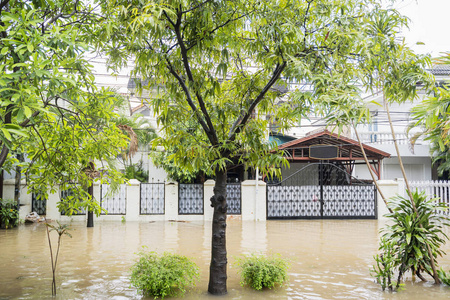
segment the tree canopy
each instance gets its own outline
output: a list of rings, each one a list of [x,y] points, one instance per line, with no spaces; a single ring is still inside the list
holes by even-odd
[[[127,139],[110,119],[115,115],[114,111],[116,100],[113,92],[96,88],[90,64],[84,55],[89,49],[87,42],[91,35],[93,25],[98,16],[89,1],[34,0],[30,1],[0,0],[0,138],[1,142],[0,167],[4,170],[19,165],[26,176],[30,189],[45,197],[49,185],[53,189],[58,183],[63,189],[72,189],[75,194],[59,208],[65,209],[67,214],[82,206],[99,213],[99,205],[91,200],[85,189],[96,176],[118,182],[122,176],[110,165],[101,166],[102,162],[108,159],[114,159],[127,145]],[[25,155],[25,160],[19,163],[15,158],[16,154]],[[90,167],[92,162],[98,165],[94,170]]]
[[[382,86],[389,95],[403,97],[414,94],[415,81],[402,73],[422,69],[421,61],[405,48],[399,46],[395,38],[400,26],[407,21],[394,10],[382,8],[381,1],[371,0],[246,1],[234,0],[223,1],[205,0],[134,1],[110,0],[101,2],[105,21],[97,34],[98,48],[109,53],[111,67],[120,68],[133,58],[135,65],[133,76],[148,84],[139,87],[152,91],[150,102],[166,135],[155,140],[154,145],[163,146],[171,151],[165,158],[179,168],[197,170],[207,165],[215,173],[216,183],[211,201],[214,211],[212,253],[209,291],[214,294],[226,294],[226,250],[225,246],[226,206],[226,171],[229,166],[240,164],[258,168],[265,173],[276,172],[276,167],[285,162],[282,155],[273,145],[266,142],[268,123],[277,123],[283,131],[311,112],[317,112],[327,116],[341,127],[368,114],[361,102],[361,85],[370,90]],[[390,55],[383,55],[396,48],[396,64],[389,65]],[[402,91],[400,82],[407,85],[409,90]],[[292,88],[290,93],[283,93],[288,85]]]
[[[450,83],[448,82],[438,82],[430,95],[423,100],[421,104],[413,108],[413,122],[410,126],[413,128],[418,126],[424,130],[412,138],[413,144],[421,135],[431,143],[431,154],[433,158],[433,163],[437,163],[439,175],[443,175],[446,171],[450,171],[450,137],[449,133],[450,129]],[[436,65],[450,65],[450,53],[446,53],[441,57],[435,60]]]

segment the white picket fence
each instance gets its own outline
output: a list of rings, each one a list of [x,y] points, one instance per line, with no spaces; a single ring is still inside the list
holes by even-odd
[[[439,198],[439,203],[446,203],[450,207],[450,181],[411,181],[410,184],[412,190],[425,191],[426,195],[431,198]],[[448,210],[445,214],[450,214]]]

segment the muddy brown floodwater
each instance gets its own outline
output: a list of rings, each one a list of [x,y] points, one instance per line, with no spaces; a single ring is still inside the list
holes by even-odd
[[[379,222],[375,220],[320,220],[249,222],[230,219],[227,230],[227,244],[229,256],[228,285],[228,294],[220,299],[450,299],[450,288],[421,282],[412,283],[409,275],[404,290],[395,294],[383,293],[369,273],[377,247]],[[145,246],[150,250],[159,252],[168,251],[185,255],[193,259],[200,268],[201,279],[196,288],[185,295],[185,299],[219,299],[207,294],[208,273],[210,256],[211,222],[157,222],[151,223],[125,222],[97,222],[94,228],[86,228],[84,222],[73,224],[72,238],[63,237],[57,273],[57,299],[142,299],[134,287],[130,287],[129,270],[136,257],[135,253]],[[0,299],[51,299],[51,271],[47,239],[44,224],[20,226],[14,230],[0,230]],[[289,286],[269,291],[258,292],[240,286],[236,267],[232,266],[236,256],[254,252],[267,254],[278,253],[291,261]],[[450,244],[446,244],[443,249],[449,254],[439,260],[440,265],[450,271]]]

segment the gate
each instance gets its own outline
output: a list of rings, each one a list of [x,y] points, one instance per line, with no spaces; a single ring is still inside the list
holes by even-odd
[[[345,169],[333,163],[312,163],[307,165],[280,182],[267,184],[267,219],[377,219],[377,194],[376,187],[372,184],[366,183],[354,178],[347,173]]]

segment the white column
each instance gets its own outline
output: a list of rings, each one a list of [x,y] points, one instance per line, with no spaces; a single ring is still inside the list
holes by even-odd
[[[51,194],[51,189],[48,190],[47,206],[46,210],[47,210],[46,214],[46,218],[50,220],[59,220],[61,219],[61,215],[58,209],[57,204],[60,200],[60,193],[59,184],[54,187],[55,192]]]
[[[30,192],[28,195],[28,188],[24,180],[21,185],[20,194],[20,203],[21,205],[19,211],[19,219],[24,219],[27,214],[31,212],[32,208],[32,195]]]
[[[214,209],[211,205],[211,201],[210,200],[214,193],[213,188],[214,190],[215,181],[210,179],[211,180],[207,180],[204,184],[204,220],[207,221],[212,221],[213,217]]]
[[[401,181],[395,180],[380,180],[378,181],[377,182],[379,187],[388,202],[390,198],[397,196],[399,193],[403,196],[402,188],[404,191],[404,181],[400,180]],[[387,207],[379,193],[377,193],[378,213],[378,220],[385,221],[388,219],[382,216],[386,215],[385,214],[389,213],[389,211]]]
[[[241,198],[242,202],[241,207],[242,220],[266,220],[266,183],[262,181],[251,180],[247,180],[241,183]]]
[[[3,185],[3,199],[14,199],[15,180],[13,179],[5,179]]]
[[[130,179],[126,188],[126,220],[129,221],[137,221],[139,220],[140,212],[140,182],[136,179]]]
[[[176,182],[169,182],[165,183],[165,220],[178,220],[178,183]]]

